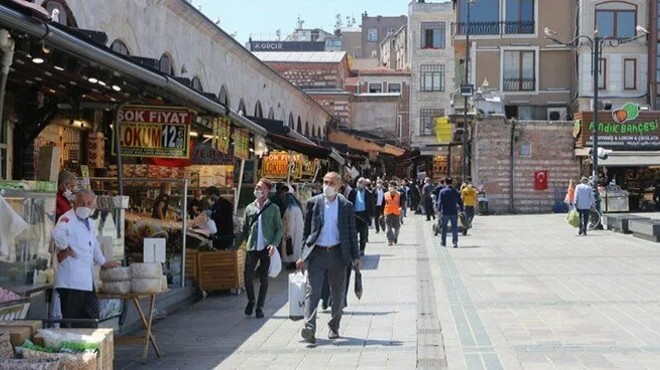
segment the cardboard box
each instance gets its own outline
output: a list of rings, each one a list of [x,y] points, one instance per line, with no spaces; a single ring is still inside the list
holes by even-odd
[[[38,320],[16,320],[4,321],[0,320],[0,328],[7,327],[27,327],[31,329],[30,337],[36,335],[39,329],[42,329],[42,322]]]
[[[30,327],[26,327],[16,326],[14,327],[8,326],[4,327],[0,327],[0,333],[8,332],[10,336],[10,342],[13,347],[21,346],[27,339],[31,339],[32,337],[31,335],[32,331]]]
[[[44,146],[39,148],[39,153],[36,171],[36,179],[40,181],[46,181],[57,182],[60,169],[60,162],[61,152],[60,148],[52,146]]]
[[[113,369],[114,353],[114,340],[113,336],[114,334],[113,329],[47,329],[57,332],[66,332],[87,335],[100,339],[101,341],[99,354],[97,360],[97,369],[102,370]],[[44,340],[40,333],[34,336],[33,342],[38,345],[44,345]]]

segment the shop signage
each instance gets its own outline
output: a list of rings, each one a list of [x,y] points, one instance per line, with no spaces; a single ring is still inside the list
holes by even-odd
[[[233,133],[232,137],[234,141],[234,156],[240,159],[246,160],[250,158],[249,143],[249,132],[244,129],[240,129],[236,128]]]
[[[318,159],[315,158],[310,160],[307,156],[301,155],[302,159],[301,163],[302,163],[301,167],[300,176],[298,177],[306,179],[313,178],[316,174],[319,163]]]
[[[123,156],[132,157],[184,158],[189,158],[190,154],[189,134],[191,121],[194,113],[186,108],[177,108],[153,106],[126,106],[119,112],[120,128],[120,144]],[[116,154],[114,142],[115,136],[113,133],[113,154]]]
[[[211,145],[210,143],[206,142],[207,143],[199,144],[195,145],[192,150],[192,163],[195,165],[234,165],[234,158],[226,153],[223,153]]]
[[[452,138],[453,128],[447,117],[435,117],[434,120],[436,140],[438,144],[446,144],[451,142]]]
[[[599,112],[598,133],[599,145],[607,149],[642,150],[656,150],[660,148],[660,112],[640,112],[638,105],[627,103],[622,107],[610,112]],[[587,147],[593,145],[593,137],[594,121],[592,112],[582,112],[575,115],[578,119],[575,123],[573,133],[576,138],[577,147]]]
[[[212,125],[213,131],[212,140],[212,144],[214,148],[223,153],[228,154],[229,152],[230,123],[229,118],[228,117],[219,117],[214,119]]]
[[[325,42],[293,41],[250,41],[249,45],[251,51],[279,51],[277,52],[286,51],[325,51]]]
[[[262,158],[262,176],[271,179],[286,179],[289,173],[289,165],[290,157],[288,152],[282,151],[278,151],[274,152],[270,152],[269,155]]]

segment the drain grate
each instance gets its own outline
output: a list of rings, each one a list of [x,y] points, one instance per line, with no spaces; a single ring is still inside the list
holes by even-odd
[[[436,369],[444,367],[447,367],[447,361],[442,359],[418,359],[417,362],[417,369],[424,368],[429,368]]]
[[[430,328],[428,329],[418,329],[417,332],[419,334],[442,334],[442,330],[439,328]]]

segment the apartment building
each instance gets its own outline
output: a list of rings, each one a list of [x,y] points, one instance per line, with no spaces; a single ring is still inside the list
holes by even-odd
[[[405,15],[397,16],[369,16],[366,12],[362,14],[361,23],[362,36],[361,45],[361,53],[360,58],[368,58],[380,60],[380,43],[387,37],[394,34],[403,26],[407,24],[407,19]]]
[[[450,28],[454,20],[452,3],[427,3],[414,1],[409,4],[408,31],[408,49],[411,79],[410,88],[410,122],[411,146],[419,148],[421,156],[428,156],[427,163],[417,166],[422,170],[431,166],[432,156],[449,154],[447,147],[439,147],[435,135],[435,118],[443,117],[450,113],[451,105],[451,96],[453,89],[455,57],[452,45]]]
[[[402,70],[409,69],[408,56],[408,37],[407,26],[403,26],[394,34],[389,36],[382,41],[380,45],[380,64],[381,66],[396,70]]]
[[[470,18],[468,24],[468,0],[453,0],[456,20],[452,28],[456,58],[456,88],[464,79],[464,67],[466,51],[466,35],[469,31],[470,48],[469,81],[476,86],[485,86],[500,93],[504,102],[505,112],[508,118],[516,117],[521,120],[562,120],[566,118],[577,90],[577,73],[574,50],[564,46],[557,45],[545,38],[544,28],[548,27],[559,33],[559,37],[568,41],[574,36],[574,27],[578,6],[576,1],[559,0],[481,0],[470,2]],[[580,0],[589,4],[593,0]],[[457,97],[457,105],[463,100]]]
[[[615,47],[605,43],[599,63],[599,110],[612,110],[630,101],[644,106],[650,104],[649,93],[649,78],[648,71],[656,71],[657,60],[655,55],[649,56],[650,51],[649,45],[658,44],[648,41],[643,37],[628,43],[622,43]],[[638,25],[648,29],[649,17],[649,3],[653,3],[654,12],[657,14],[658,1],[638,0],[612,1],[602,0],[579,0],[579,25],[578,34],[593,36],[593,30],[599,30],[599,37],[613,37],[617,39],[634,38],[638,33],[636,29]],[[579,111],[592,111],[592,100],[594,93],[594,80],[592,74],[592,51],[587,45],[577,49],[579,64]],[[653,68],[649,68],[649,58],[655,59]],[[655,39],[657,42],[657,23],[653,22],[655,28]],[[653,77],[657,79],[655,72]]]

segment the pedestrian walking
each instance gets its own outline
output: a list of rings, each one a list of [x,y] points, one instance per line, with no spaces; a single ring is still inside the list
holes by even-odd
[[[423,205],[426,216],[426,221],[430,221],[432,217],[435,221],[435,213],[433,207],[432,193],[435,187],[432,183],[431,179],[427,177],[425,180],[425,184],[422,189]]]
[[[478,195],[477,190],[473,186],[472,182],[468,180],[466,185],[461,192],[461,196],[465,210],[465,214],[469,224],[471,225],[473,220],[475,216],[475,208],[477,204],[478,200],[477,201]]]
[[[587,229],[590,211],[595,205],[595,198],[593,188],[588,184],[589,180],[587,177],[581,177],[581,184],[577,185],[575,189],[575,207],[579,214],[580,219],[579,230],[579,235],[587,235]]]
[[[409,188],[406,182],[401,180],[401,184],[398,190],[400,194],[401,197],[400,202],[402,210],[401,219],[401,224],[405,223],[404,222],[403,218],[407,217],[407,205],[409,201]]]
[[[270,256],[280,244],[283,234],[283,226],[279,207],[268,199],[273,184],[270,180],[263,178],[257,184],[254,191],[255,201],[246,207],[243,228],[243,234],[247,239],[247,254],[245,264],[244,277],[248,303],[245,309],[245,315],[251,316],[255,308],[254,275],[257,264],[259,264],[257,271],[260,281],[259,295],[256,304],[256,318],[264,318],[263,309],[268,289],[269,279],[268,273],[270,265]]]
[[[565,199],[564,201],[568,208],[569,213],[574,207],[576,186],[573,179],[570,179],[566,194]]]
[[[338,193],[341,183],[341,177],[335,172],[329,172],[323,178],[323,194],[310,198],[306,206],[303,253],[301,259],[297,261],[297,267],[302,270],[307,264],[308,282],[305,300],[304,321],[304,326],[301,332],[302,338],[309,343],[315,343],[317,310],[322,288],[324,276],[328,277],[332,301],[331,319],[328,324],[329,328],[329,339],[339,339],[339,331],[343,310],[343,299],[345,287],[345,273],[347,265],[353,262],[358,271],[362,265],[357,238],[356,222],[352,204],[343,196]]]
[[[383,210],[384,210],[384,196],[386,191],[383,186],[382,180],[378,179],[376,185],[374,196],[375,200],[374,215],[374,219],[376,231],[377,235],[381,229],[385,233],[385,226]]]
[[[452,231],[452,241],[454,249],[458,247],[458,212],[463,210],[463,203],[460,194],[454,187],[451,178],[445,179],[446,186],[439,194],[440,199],[438,203],[438,211],[441,216],[441,246],[446,247],[447,229],[448,224],[451,223]]]
[[[396,187],[396,182],[390,182],[388,190],[384,197],[385,202],[384,213],[386,221],[388,245],[398,244],[398,239],[401,223],[400,219],[401,213],[401,196]]]
[[[302,256],[304,221],[303,212],[301,203],[294,194],[293,188],[289,185],[286,189],[286,192],[282,191],[279,194],[285,207],[285,212],[282,220],[283,226],[283,238],[281,251],[280,255],[283,263],[287,264],[287,269],[295,268],[295,262]]]
[[[353,204],[353,208],[356,218],[356,226],[359,237],[360,255],[364,255],[365,250],[368,240],[369,228],[373,214],[373,207],[374,202],[372,193],[366,189],[366,180],[362,177],[357,180],[356,187],[349,193],[348,200]]]

